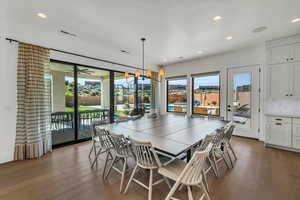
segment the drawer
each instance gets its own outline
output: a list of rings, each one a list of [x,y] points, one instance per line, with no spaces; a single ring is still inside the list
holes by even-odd
[[[292,118],[282,117],[268,116],[267,119],[268,122],[273,122],[286,123],[291,124],[292,122]]]
[[[300,125],[300,118],[293,118],[293,123],[296,124]]]

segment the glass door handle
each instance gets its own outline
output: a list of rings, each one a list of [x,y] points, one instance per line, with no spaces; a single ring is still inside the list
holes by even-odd
[[[231,109],[227,109],[227,111],[231,112]]]

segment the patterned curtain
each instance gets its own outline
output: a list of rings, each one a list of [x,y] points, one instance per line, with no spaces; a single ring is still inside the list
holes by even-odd
[[[49,70],[50,60],[49,49],[44,48],[28,44],[20,43],[18,53],[17,80],[17,123],[15,149],[15,160],[21,160],[38,158],[52,150],[50,126],[51,95],[50,90],[50,81]]]

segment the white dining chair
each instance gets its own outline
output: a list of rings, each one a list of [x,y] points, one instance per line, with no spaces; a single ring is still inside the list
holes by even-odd
[[[167,178],[164,177],[154,182],[153,179],[153,174],[154,170],[156,170],[160,167],[162,167],[162,165],[155,150],[150,142],[143,142],[137,141],[131,138],[129,138],[131,142],[133,151],[136,157],[136,164],[132,172],[131,176],[127,185],[124,193],[126,194],[132,181],[136,183],[141,186],[147,190],[148,190],[148,200],[152,200],[152,192],[153,186],[157,185],[162,182],[165,181],[170,188],[170,184]],[[138,169],[138,168],[143,169],[149,170],[150,175],[149,178],[149,183],[150,184],[146,185],[134,177]]]
[[[97,162],[100,155],[105,154],[106,154],[105,158],[105,162],[103,172],[103,178],[104,178],[107,165],[108,161],[113,159],[113,157],[111,153],[113,146],[109,137],[109,133],[106,129],[98,127],[95,127],[94,130],[94,134],[92,138],[92,149],[91,147],[90,153],[90,155],[93,150],[95,154],[95,157],[92,163],[91,167],[93,168],[98,162]]]
[[[213,147],[213,145],[211,142],[204,151],[196,151],[193,155],[190,161],[187,163],[179,159],[176,160],[168,165],[159,168],[158,172],[165,177],[166,177],[176,182],[175,183],[168,194],[165,200],[177,199],[173,197],[174,194],[181,185],[187,186],[188,192],[188,199],[193,200],[193,196],[191,188],[192,186],[196,186],[200,188],[203,192],[199,199],[208,198],[206,199],[211,200],[204,182],[204,164],[211,151]]]
[[[237,156],[232,146],[231,140],[233,132],[235,128],[235,126],[232,121],[225,126],[224,136],[225,134],[224,141],[224,147],[225,147],[228,154],[228,156],[232,164],[232,166],[234,166],[233,164],[236,159],[237,161]],[[231,153],[234,157],[234,161],[233,158],[231,156]]]
[[[124,135],[121,135],[112,133],[108,136],[111,138],[112,143],[114,147],[115,155],[112,162],[110,167],[106,175],[105,179],[107,179],[112,169],[113,169],[120,174],[121,174],[120,193],[122,192],[123,188],[125,175],[128,169],[128,159],[132,158],[133,159],[135,160],[135,158],[132,152],[131,146],[128,139],[126,139]],[[121,170],[117,168],[117,163],[120,163],[118,162],[123,162],[123,166]]]

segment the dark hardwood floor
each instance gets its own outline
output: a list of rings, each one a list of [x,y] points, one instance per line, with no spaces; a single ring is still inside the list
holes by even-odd
[[[98,169],[91,169],[88,154],[90,146],[89,142],[83,143],[58,149],[39,160],[23,161],[18,161],[0,165],[0,200],[65,200],[69,199],[76,200],[107,200],[130,200],[143,200],[147,199],[147,192],[136,184],[132,184],[127,195],[119,194],[119,188],[120,176],[113,172],[106,183],[103,181],[101,175],[103,162],[99,159]],[[265,148],[262,142],[256,140],[234,137],[233,144],[238,156],[238,160],[232,170],[226,170],[225,164],[222,169],[223,174],[221,178],[217,179],[213,175],[208,176],[211,196],[213,200],[300,200],[300,154],[269,148]],[[153,200],[164,199],[170,189],[163,183],[154,187],[153,194]],[[177,193],[177,197],[184,199],[188,199],[184,189]],[[146,173],[141,172],[140,177],[146,177]],[[194,188],[195,198],[199,192]]]

